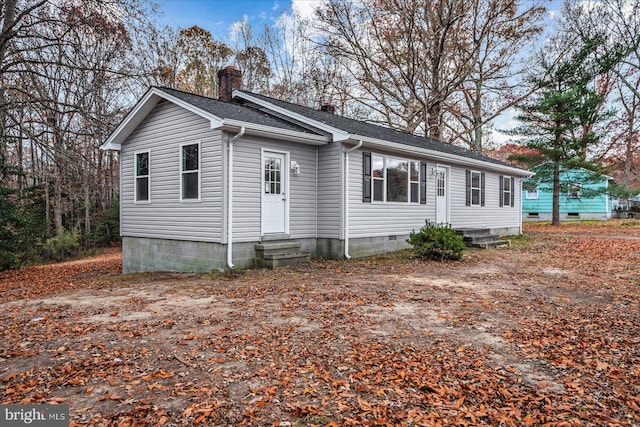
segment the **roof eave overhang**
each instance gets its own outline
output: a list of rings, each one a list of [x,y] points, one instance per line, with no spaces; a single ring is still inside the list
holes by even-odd
[[[401,154],[411,153],[429,158],[435,161],[448,161],[452,163],[468,166],[476,166],[485,169],[522,177],[529,177],[534,175],[534,173],[526,170],[506,165],[502,165],[477,159],[457,155],[413,146],[359,135],[351,134],[347,143],[357,144],[359,141],[363,141],[363,147],[367,146]]]
[[[331,141],[339,142],[348,140],[349,136],[348,132],[342,130],[313,119],[303,115],[281,107],[269,102],[240,91],[234,90],[231,96],[245,100],[265,108],[280,115],[294,120],[300,122],[327,133],[331,134]]]
[[[207,112],[193,105],[167,93],[158,88],[151,87],[140,100],[126,116],[118,126],[111,134],[100,148],[102,150],[120,150],[122,144],[134,131],[155,107],[163,99],[171,102],[208,120],[212,129],[219,128],[222,124],[222,118]]]
[[[284,129],[252,123],[229,119],[223,119],[220,124],[216,129],[232,132],[238,132],[240,129],[245,128],[245,135],[249,135],[274,139],[281,141],[286,141],[318,146],[328,144],[331,140],[330,136],[312,134]]]

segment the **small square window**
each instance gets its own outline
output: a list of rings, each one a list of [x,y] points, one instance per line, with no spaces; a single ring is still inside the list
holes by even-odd
[[[567,193],[569,199],[580,199],[582,196],[582,183],[569,183],[568,185],[568,189]]]

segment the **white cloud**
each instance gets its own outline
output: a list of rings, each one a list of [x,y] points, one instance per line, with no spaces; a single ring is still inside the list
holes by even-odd
[[[518,135],[509,135],[495,130],[491,130],[488,132],[493,146],[499,147],[505,144],[510,143],[517,143],[518,141],[523,139],[523,137]]]
[[[503,112],[493,120],[493,127],[498,130],[510,130],[516,127],[520,124],[516,117],[518,111],[513,107],[508,109]]]
[[[314,12],[316,8],[326,1],[320,0],[292,0],[292,4],[291,7],[293,11],[297,13],[303,18],[313,18]]]
[[[245,14],[243,17],[242,21],[236,21],[231,24],[230,33],[230,38],[233,43],[238,43],[241,37],[242,31],[245,26],[249,23],[249,17]]]

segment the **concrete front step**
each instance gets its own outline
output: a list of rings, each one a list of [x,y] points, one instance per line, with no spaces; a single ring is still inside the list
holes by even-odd
[[[491,235],[485,235],[477,236],[473,235],[475,236],[464,236],[463,239],[466,243],[476,244],[489,243],[497,240],[499,236]]]
[[[493,240],[491,241],[479,243],[473,243],[471,242],[467,244],[467,246],[472,247],[486,249],[491,248],[506,247],[510,247],[510,241],[508,240]]]
[[[491,230],[489,229],[477,229],[466,228],[462,229],[457,229],[455,230],[457,234],[462,235],[466,237],[477,236],[486,236],[491,235]]]
[[[288,265],[293,265],[302,264],[308,262],[309,260],[310,253],[297,251],[295,252],[285,252],[265,254],[262,258],[256,257],[257,265],[261,267],[272,268]]]
[[[294,249],[296,250],[301,247],[301,243],[294,241],[275,241],[271,242],[265,242],[255,245],[256,251],[266,252],[275,251],[290,250]]]
[[[456,233],[463,236],[463,239],[467,247],[484,248],[482,249],[510,246],[510,241],[506,240],[501,240],[499,236],[491,234],[491,229],[456,229]]]
[[[275,268],[280,266],[301,264],[309,261],[310,253],[300,251],[301,243],[294,241],[287,240],[275,241],[263,241],[264,242],[255,245],[256,257],[255,262],[258,267]]]

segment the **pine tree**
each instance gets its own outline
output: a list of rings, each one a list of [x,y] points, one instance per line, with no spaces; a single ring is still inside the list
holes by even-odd
[[[610,114],[603,109],[605,95],[596,90],[596,78],[611,69],[619,59],[619,55],[612,55],[605,58],[597,52],[603,48],[604,41],[597,39],[585,40],[582,47],[566,59],[554,62],[541,61],[544,77],[534,82],[541,88],[531,100],[519,106],[522,113],[516,117],[522,124],[511,132],[526,137],[521,144],[539,154],[533,158],[523,159],[532,164],[545,165],[537,170],[548,170],[548,174],[542,173],[538,181],[553,182],[553,196],[552,225],[558,225],[561,187],[560,172],[564,170],[573,170],[581,168],[599,171],[599,167],[591,162],[588,157],[588,149],[599,141],[599,136],[595,130],[597,124]]]

